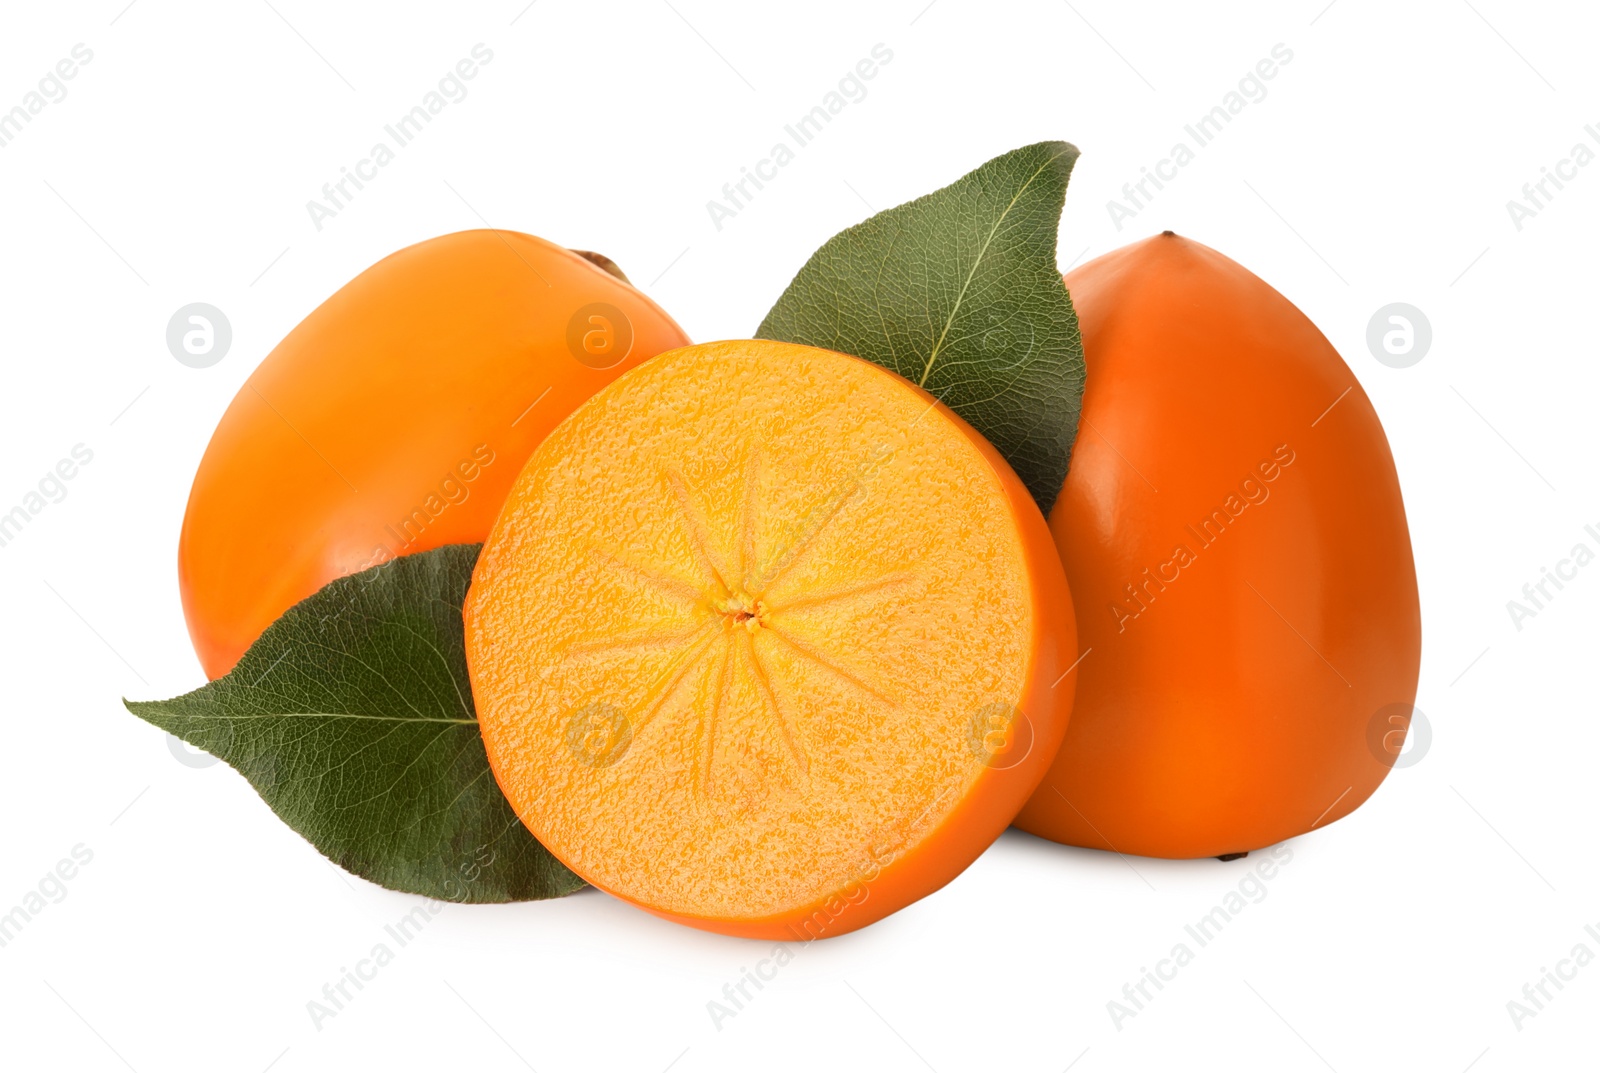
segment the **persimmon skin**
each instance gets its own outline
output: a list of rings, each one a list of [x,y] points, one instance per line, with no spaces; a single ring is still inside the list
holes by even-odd
[[[566,415],[622,373],[660,352],[689,343],[681,329],[645,295],[580,255],[532,236],[508,231],[474,230],[441,236],[400,250],[367,269],[309,314],[256,368],[225,412],[198,467],[178,546],[180,591],[193,645],[209,678],[221,677],[275,618],[334,579],[407,553],[485,539],[510,485],[533,450]],[[621,313],[625,326],[604,309],[592,323],[583,308],[598,303]],[[625,354],[616,343],[632,336]]]
[[[1254,850],[1333,822],[1360,806],[1388,774],[1394,757],[1371,743],[1385,707],[1414,702],[1420,658],[1420,614],[1411,544],[1394,462],[1378,417],[1352,372],[1309,319],[1266,283],[1209,247],[1165,233],[1099,257],[1064,277],[1080,318],[1088,370],[1082,420],[1068,478],[1049,519],[1074,597],[1082,656],[1074,715],[1052,769],[1015,822],[1022,829],[1062,843],[1154,857],[1197,858]]]

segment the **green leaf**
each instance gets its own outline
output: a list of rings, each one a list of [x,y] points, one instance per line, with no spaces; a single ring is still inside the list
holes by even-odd
[[[1062,487],[1077,426],[1084,381],[1084,362],[1077,318],[1056,263],[1056,238],[1066,187],[1079,150],[1064,142],[1043,142],[997,157],[944,189],[879,214],[829,240],[809,259],[758,329],[757,336],[842,351],[888,367],[942,400],[997,446],[1047,514]]]
[[[467,671],[461,610],[480,546],[456,545],[398,559],[335,581],[292,608],[266,630],[228,675],[186,695],[165,701],[124,702],[134,714],[233,765],[283,820],[344,869],[388,888],[459,902],[500,902],[564,896],[584,885],[524,829],[497,786],[481,739]]]

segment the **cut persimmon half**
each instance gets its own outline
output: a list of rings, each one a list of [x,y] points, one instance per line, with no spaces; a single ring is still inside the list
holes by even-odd
[[[484,742],[498,782],[531,833],[585,880],[655,914],[728,934],[801,940],[845,933],[887,915],[944,885],[968,866],[1010,822],[1054,758],[1071,710],[1075,630],[1065,576],[1043,517],[1012,469],[985,439],[925,392],[888,370],[844,354],[766,340],[687,346],[642,364],[593,397],[551,433],[517,479],[479,559],[465,609],[468,660]]]

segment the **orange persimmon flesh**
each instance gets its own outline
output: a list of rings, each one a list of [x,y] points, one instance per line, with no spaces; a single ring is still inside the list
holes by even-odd
[[[766,340],[690,346],[656,357],[602,390],[549,435],[518,478],[478,562],[465,610],[469,667],[485,745],[499,784],[532,834],[586,881],[659,915],[726,934],[797,939],[844,934],[942,887],[970,864],[1008,824],[1051,762],[1070,715],[1075,632],[1065,577],[1045,522],[1023,485],[986,440],[923,391],[884,368],[828,351]]]

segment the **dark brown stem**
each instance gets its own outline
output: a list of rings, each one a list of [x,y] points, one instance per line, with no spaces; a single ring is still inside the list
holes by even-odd
[[[631,282],[616,263],[609,258],[597,252],[574,249],[570,251],[590,262],[617,279],[631,286]]]

